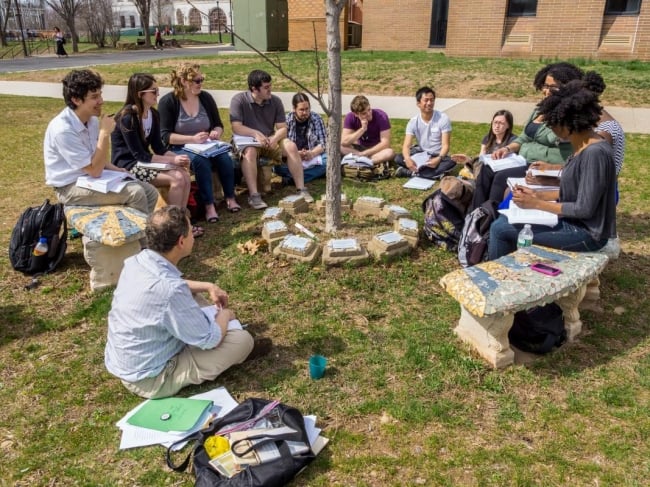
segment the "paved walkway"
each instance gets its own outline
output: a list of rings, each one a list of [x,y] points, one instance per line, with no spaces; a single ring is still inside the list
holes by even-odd
[[[437,98],[436,109],[446,112],[452,121],[464,122],[489,123],[494,113],[500,109],[508,109],[513,113],[516,124],[524,124],[534,107],[534,103],[526,102],[445,98]],[[0,81],[0,94],[62,98],[61,85],[57,83],[51,83],[16,81]],[[635,133],[650,134],[650,108],[628,108],[607,106],[607,110],[620,122],[626,133]],[[391,118],[408,119],[418,112],[414,96],[404,97],[367,95],[372,106],[386,111]],[[105,85],[103,91],[105,101],[123,101],[126,96],[126,86]],[[237,91],[207,90],[214,96],[219,107],[228,107],[232,97]],[[288,110],[291,105],[292,93],[274,93],[279,96]],[[343,95],[343,107],[346,114],[353,95]],[[312,108],[319,113],[323,112],[318,103],[312,102]],[[168,92],[170,88],[161,88],[161,95]]]

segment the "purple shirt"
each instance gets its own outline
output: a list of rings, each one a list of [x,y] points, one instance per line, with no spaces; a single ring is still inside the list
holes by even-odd
[[[356,143],[365,148],[373,147],[381,142],[380,133],[391,128],[389,117],[383,110],[377,109],[371,109],[372,115],[372,119],[368,124],[366,131]],[[353,112],[349,112],[344,119],[344,129],[349,129],[356,132],[361,126],[361,121],[357,118]]]

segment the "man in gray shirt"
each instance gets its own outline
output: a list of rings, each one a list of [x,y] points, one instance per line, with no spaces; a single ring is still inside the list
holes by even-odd
[[[245,146],[241,151],[242,171],[249,190],[249,204],[256,209],[263,209],[267,207],[258,190],[257,183],[258,157],[263,156],[279,162],[283,156],[287,158],[287,165],[298,191],[308,203],[313,203],[313,198],[305,187],[302,161],[295,143],[287,138],[287,129],[285,112],[281,99],[271,93],[272,81],[270,74],[261,70],[253,70],[248,76],[249,91],[239,93],[232,98],[230,106],[230,118],[233,134],[254,138],[260,145],[259,147]]]

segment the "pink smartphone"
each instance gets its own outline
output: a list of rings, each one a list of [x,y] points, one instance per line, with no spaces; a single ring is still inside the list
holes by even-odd
[[[559,275],[562,271],[555,267],[546,264],[540,263],[535,263],[530,266],[531,269],[537,272],[547,275],[551,276],[555,276]]]

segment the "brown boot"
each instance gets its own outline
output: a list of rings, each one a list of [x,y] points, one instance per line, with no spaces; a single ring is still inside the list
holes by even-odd
[[[272,348],[272,339],[263,337],[261,338],[254,338],[254,346],[250,353],[244,361],[250,361],[265,356],[269,354]]]

